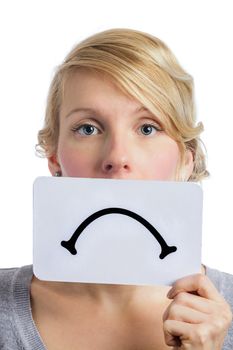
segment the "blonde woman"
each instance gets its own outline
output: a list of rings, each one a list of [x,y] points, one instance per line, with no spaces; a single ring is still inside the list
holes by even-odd
[[[44,128],[38,134],[38,150],[46,156],[52,176],[88,177],[97,178],[172,180],[181,181],[199,181],[208,176],[199,136],[203,128],[201,123],[196,124],[192,77],[183,70],[172,53],[164,43],[149,34],[127,29],[113,29],[96,34],[77,45],[58,68],[54,77],[49,91]],[[233,276],[201,265],[199,274],[183,277],[171,287],[161,286],[131,286],[77,283],[43,282],[33,276],[32,266],[26,266],[16,269],[7,269],[0,272],[0,349],[97,350],[163,350],[167,349],[204,350],[233,350],[232,308],[233,302]]]

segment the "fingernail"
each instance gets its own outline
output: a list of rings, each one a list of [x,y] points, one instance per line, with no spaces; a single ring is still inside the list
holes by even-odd
[[[167,294],[167,298],[172,299],[173,297],[173,291],[174,291],[172,287]]]

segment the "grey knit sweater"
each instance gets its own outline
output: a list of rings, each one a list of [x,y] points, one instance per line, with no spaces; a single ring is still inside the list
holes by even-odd
[[[30,302],[30,284],[33,274],[32,265],[19,268],[1,269],[0,272],[0,350],[46,350],[32,317]],[[233,276],[213,269],[207,268],[207,275],[212,281],[220,292],[228,302],[233,310]],[[232,324],[225,339],[223,350],[233,350],[233,324]]]

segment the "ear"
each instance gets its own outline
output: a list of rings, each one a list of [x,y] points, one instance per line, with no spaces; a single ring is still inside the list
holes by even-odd
[[[61,171],[61,168],[57,158],[57,155],[55,154],[49,157],[48,158],[48,167],[50,171],[51,175],[53,175],[54,176],[56,172]]]
[[[185,178],[186,178],[185,180],[187,181],[191,175],[193,171],[194,165],[193,155],[191,151],[192,150],[187,149],[185,152],[185,161],[184,168]]]

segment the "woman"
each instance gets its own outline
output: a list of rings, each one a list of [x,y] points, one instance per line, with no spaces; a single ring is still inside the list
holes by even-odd
[[[58,69],[50,87],[44,128],[39,133],[39,146],[47,158],[50,171],[53,176],[91,177],[96,178],[173,180],[182,181],[199,181],[208,175],[199,137],[203,124],[196,125],[192,78],[181,67],[169,49],[158,39],[142,32],[125,29],[114,29],[94,35],[77,45]],[[33,276],[31,265],[20,269],[8,269],[1,272],[1,314],[0,349],[46,349],[59,350],[124,349],[163,350],[171,348],[203,350],[229,350],[233,348],[232,307],[233,276],[202,266],[199,274],[185,277],[177,281],[172,288],[163,286],[131,286],[44,282]]]

